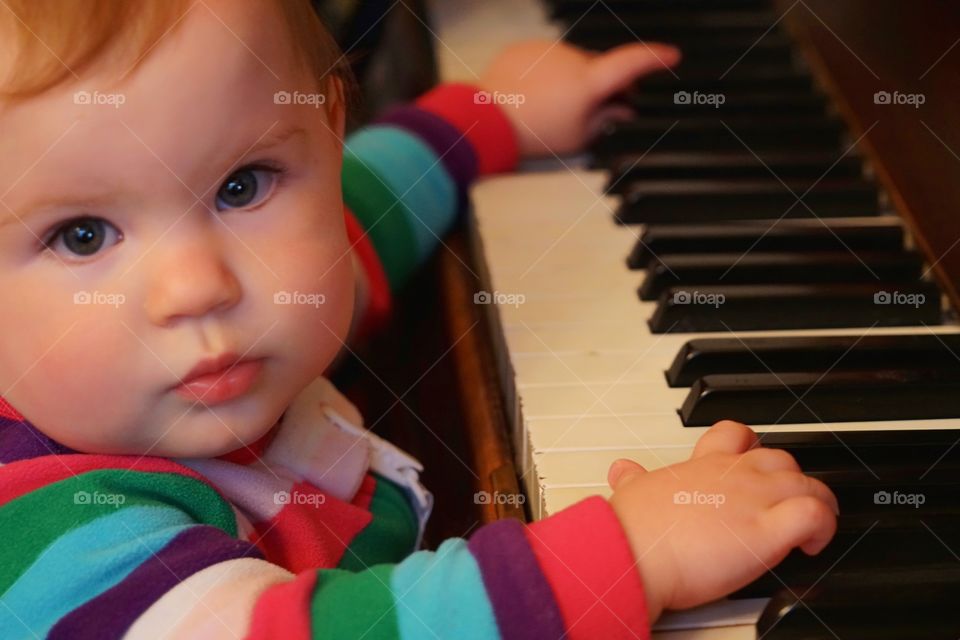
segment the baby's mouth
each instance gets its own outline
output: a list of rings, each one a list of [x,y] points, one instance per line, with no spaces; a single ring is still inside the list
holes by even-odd
[[[245,394],[257,380],[263,367],[263,358],[236,360],[228,366],[222,366],[218,369],[211,370],[211,365],[201,365],[194,370],[203,372],[198,375],[194,374],[175,386],[172,390],[185,399],[194,402],[201,402],[206,405],[214,405],[229,401]]]

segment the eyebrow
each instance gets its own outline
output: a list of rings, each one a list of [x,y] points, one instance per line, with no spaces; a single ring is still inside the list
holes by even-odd
[[[55,196],[44,198],[29,202],[27,206],[22,208],[24,213],[16,212],[5,204],[0,210],[1,214],[3,209],[13,214],[0,217],[0,230],[17,222],[23,222],[28,218],[42,211],[70,205],[77,207],[94,209],[109,203],[113,198],[113,194],[106,195],[90,198],[80,198],[73,196]],[[307,135],[307,130],[299,125],[289,125],[273,130],[274,125],[253,144],[232,150],[236,160],[231,160],[231,166],[235,165],[242,158],[280,145],[294,137]],[[224,180],[228,174],[221,174]]]

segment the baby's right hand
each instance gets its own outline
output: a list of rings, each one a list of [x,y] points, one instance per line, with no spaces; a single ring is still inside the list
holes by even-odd
[[[812,556],[820,552],[835,534],[838,503],[826,484],[802,474],[794,458],[784,451],[759,447],[757,435],[743,424],[724,420],[711,427],[698,441],[690,460],[649,472],[630,460],[617,460],[610,468],[608,479],[614,492],[609,501],[623,525],[643,579],[651,623],[665,609],[685,609],[719,598],[753,581],[782,560],[796,546]]]

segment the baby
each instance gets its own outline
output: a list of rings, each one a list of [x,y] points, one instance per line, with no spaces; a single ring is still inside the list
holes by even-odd
[[[439,243],[477,176],[513,169],[520,157],[575,151],[607,121],[627,115],[604,102],[646,73],[678,61],[670,46],[633,44],[597,56],[560,43],[528,42],[506,50],[473,85],[443,85],[343,140],[349,81],[343,59],[305,0],[110,1],[6,0],[0,10],[0,283],[5,301],[0,377],[0,514],[6,534],[0,553],[0,637],[559,638],[645,637],[662,610],[709,602],[753,580],[796,547],[817,554],[834,535],[837,503],[827,486],[802,474],[789,454],[760,447],[754,432],[739,423],[721,422],[703,434],[690,461],[650,472],[625,459],[610,467],[611,500],[595,496],[531,525],[503,520],[442,543],[436,552],[417,550],[433,498],[418,480],[418,461],[363,430],[361,415],[322,375],[345,344],[377,328],[389,315],[391,297]],[[723,506],[674,504],[676,491],[723,493]],[[484,97],[498,93],[525,97],[503,106]]]

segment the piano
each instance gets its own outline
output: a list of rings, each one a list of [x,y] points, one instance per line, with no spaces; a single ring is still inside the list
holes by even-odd
[[[818,558],[797,553],[730,598],[687,611],[666,613],[654,628],[655,639],[960,638],[960,327],[956,315],[960,267],[960,130],[952,118],[960,56],[960,7],[944,2],[788,0],[489,0],[443,1],[430,6],[441,79],[470,81],[500,46],[525,37],[552,37],[599,50],[638,39],[677,43],[686,55],[678,68],[647,79],[619,98],[636,108],[638,120],[612,126],[582,156],[529,163],[517,174],[486,179],[473,188],[468,232],[452,238],[442,262],[458,369],[473,403],[471,427],[484,487],[509,493],[518,481],[528,501],[526,514],[512,505],[490,505],[490,517],[542,518],[592,494],[609,495],[605,474],[612,460],[625,456],[653,469],[686,459],[705,428],[723,418],[742,420],[761,433],[764,445],[786,449],[838,494],[841,510],[837,537]]]

